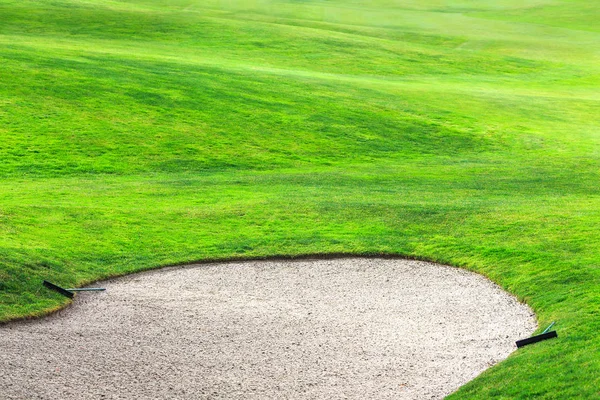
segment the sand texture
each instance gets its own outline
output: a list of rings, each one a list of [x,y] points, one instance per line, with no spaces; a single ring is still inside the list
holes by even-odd
[[[72,306],[45,319],[0,325],[0,398],[5,399],[401,399],[441,399],[516,350],[515,340],[529,336],[537,326],[532,311],[484,277],[459,269],[418,261],[383,259],[348,258],[331,260],[265,261],[196,265],[157,270],[99,283],[107,292],[78,294]]]

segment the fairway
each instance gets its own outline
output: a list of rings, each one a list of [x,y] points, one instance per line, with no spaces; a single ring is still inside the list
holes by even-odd
[[[596,398],[600,396],[600,23],[600,2],[580,0],[374,0],[370,1],[86,0],[26,1],[0,0],[0,322],[43,315],[66,306],[66,299],[40,286],[44,279],[69,287],[162,266],[195,262],[341,254],[402,256],[457,266],[483,274],[534,309],[541,329],[555,320],[558,338],[521,349],[461,388],[452,398]]]

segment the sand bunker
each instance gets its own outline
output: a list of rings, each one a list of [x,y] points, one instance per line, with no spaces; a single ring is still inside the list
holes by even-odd
[[[427,399],[444,397],[517,349],[514,341],[531,335],[536,326],[532,311],[482,276],[459,269],[418,261],[379,259],[321,260],[252,262],[200,265],[158,270],[104,282],[107,292],[78,294],[72,307],[45,319],[0,326],[0,391],[2,399],[248,399],[386,399]]]

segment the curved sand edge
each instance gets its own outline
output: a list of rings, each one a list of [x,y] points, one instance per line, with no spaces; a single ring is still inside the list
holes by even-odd
[[[536,327],[533,311],[484,277],[461,269],[413,260],[348,258],[327,260],[231,262],[168,268],[141,273],[105,282],[106,292],[80,294],[72,307],[42,320],[15,323],[0,327],[0,391],[7,399],[20,398],[192,399],[205,398],[407,398],[442,398],[516,350],[514,342],[531,334]]]

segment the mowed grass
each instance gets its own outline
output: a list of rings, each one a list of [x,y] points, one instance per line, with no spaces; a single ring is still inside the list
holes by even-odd
[[[481,272],[534,307],[541,329],[555,319],[559,338],[522,349],[461,389],[454,398],[596,398],[600,396],[600,29],[600,3],[580,0],[318,1],[252,1],[60,0],[44,2],[0,0],[0,321],[40,315],[64,305],[66,300],[40,286],[44,278],[68,287],[158,266],[204,260],[314,254],[401,255],[446,263]]]

